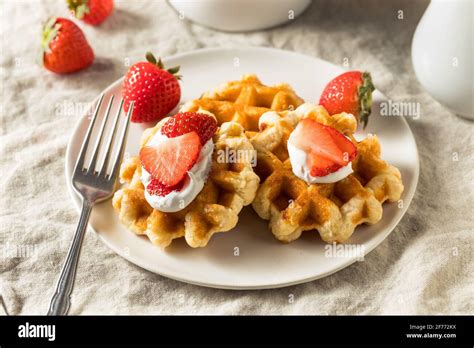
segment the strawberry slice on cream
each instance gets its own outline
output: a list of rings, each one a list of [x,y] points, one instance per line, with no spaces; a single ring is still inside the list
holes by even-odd
[[[183,209],[190,204],[203,188],[211,167],[214,145],[212,137],[217,129],[217,123],[213,117],[207,114],[187,113],[180,113],[168,119],[145,146],[140,149],[140,158],[142,165],[142,173],[141,180],[145,188],[145,198],[152,207],[163,212],[175,212]]]
[[[351,162],[357,155],[357,148],[349,139],[335,129],[317,122],[311,119],[303,119],[298,124],[291,134],[288,141],[288,150],[293,172],[296,176],[310,184],[321,183],[332,183],[341,180],[349,175],[353,172]]]

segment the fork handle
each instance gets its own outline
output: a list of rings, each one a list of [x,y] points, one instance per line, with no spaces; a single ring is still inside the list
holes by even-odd
[[[92,204],[87,199],[83,199],[82,211],[80,217],[78,225],[71,244],[56,287],[56,290],[51,300],[47,315],[66,315],[70,307],[71,301],[70,297],[73,289],[78,262],[82,244],[87,227],[92,208]]]

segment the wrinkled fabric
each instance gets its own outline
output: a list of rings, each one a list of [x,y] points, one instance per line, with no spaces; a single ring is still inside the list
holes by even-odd
[[[217,290],[186,284],[148,272],[130,263],[107,248],[92,231],[86,233],[72,299],[71,314],[445,314],[473,313],[473,298],[474,156],[473,123],[457,117],[445,109],[425,92],[417,81],[411,65],[410,46],[414,30],[428,3],[424,1],[327,0],[317,1],[300,17],[283,26],[266,31],[234,34],[218,32],[180,19],[166,1],[117,1],[113,15],[99,27],[92,27],[78,21],[96,54],[95,65],[79,73],[61,76],[50,73],[37,65],[42,23],[51,15],[69,16],[64,1],[6,1],[0,6],[1,18],[2,52],[0,56],[2,86],[0,144],[0,292],[9,314],[42,314],[46,311],[79,216],[67,191],[64,173],[66,146],[82,110],[106,87],[125,73],[129,64],[142,59],[147,49],[163,57],[204,47],[252,45],[275,47],[299,52],[352,68],[370,71],[378,87],[390,100],[416,102],[421,104],[421,118],[408,120],[419,149],[421,171],[416,194],[407,213],[386,240],[360,262],[320,280],[280,289],[252,291]]]

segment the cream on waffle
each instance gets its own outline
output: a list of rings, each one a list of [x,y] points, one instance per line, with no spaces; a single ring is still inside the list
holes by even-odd
[[[399,170],[381,159],[381,148],[376,136],[370,135],[358,143],[353,135],[358,125],[353,115],[344,113],[330,116],[323,107],[305,103],[294,111],[272,112],[263,115],[260,121],[260,132],[247,132],[253,146],[257,151],[257,164],[255,171],[260,178],[260,185],[253,203],[253,208],[262,219],[269,220],[269,227],[278,240],[288,242],[298,239],[303,231],[316,229],[325,242],[344,242],[351,236],[357,226],[362,223],[375,224],[382,218],[382,203],[387,200],[392,202],[399,200],[403,190],[403,186]],[[350,139],[357,146],[357,156],[352,162],[353,173],[335,183],[323,184],[309,184],[295,176],[292,170],[287,144],[288,138],[299,122],[305,118],[309,118],[335,129]]]
[[[256,76],[251,74],[243,75],[242,80],[228,82],[213,92],[204,93],[201,98],[188,102],[180,110],[185,111],[197,112],[208,111],[215,115],[219,125],[225,122],[232,121],[238,122],[248,131],[258,131],[258,122],[261,115],[270,110],[278,111],[282,111],[295,108],[302,104],[303,100],[297,96],[291,87],[287,84],[282,83],[272,86],[264,86]]]
[[[125,160],[121,167],[120,178],[126,184],[114,194],[113,205],[118,214],[121,223],[138,235],[147,235],[152,243],[161,247],[168,247],[174,239],[184,237],[188,245],[192,247],[205,247],[214,233],[228,231],[237,225],[238,215],[242,207],[251,203],[258,187],[259,177],[253,172],[251,155],[254,151],[251,144],[245,135],[243,127],[235,122],[226,122],[221,125],[213,139],[214,145],[211,168],[203,188],[192,202],[181,210],[174,212],[165,212],[152,208],[145,197],[145,188],[141,180],[142,174],[142,165],[139,157],[132,157]],[[145,146],[160,129],[167,119],[163,119],[153,128],[146,130],[142,136],[141,147]],[[244,151],[251,156],[241,156],[237,162],[221,157],[233,151]]]

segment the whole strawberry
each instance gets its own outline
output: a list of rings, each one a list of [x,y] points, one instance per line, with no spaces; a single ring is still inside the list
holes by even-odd
[[[319,104],[326,108],[330,115],[338,114],[342,112],[351,113],[366,127],[371,110],[372,100],[372,93],[375,89],[369,72],[351,71],[342,74],[330,81],[326,86],[320,98]]]
[[[158,121],[167,115],[180,102],[181,92],[179,82],[180,76],[175,74],[179,71],[179,67],[175,67],[167,70],[165,70],[161,60],[157,61],[149,51],[146,55],[148,62],[140,62],[135,64],[130,67],[124,78],[122,91],[124,99],[124,108],[127,113],[131,102],[134,101],[133,113],[131,119],[132,122],[147,122]]]
[[[98,25],[102,23],[111,13],[113,9],[114,5],[113,0],[67,0],[68,6],[75,18],[82,20],[87,23],[93,25]]]
[[[67,19],[58,17],[49,19],[43,28],[42,39],[42,61],[45,68],[56,73],[71,73],[85,68],[91,65],[94,60],[94,54],[92,49],[89,45],[81,29],[74,23]]]

